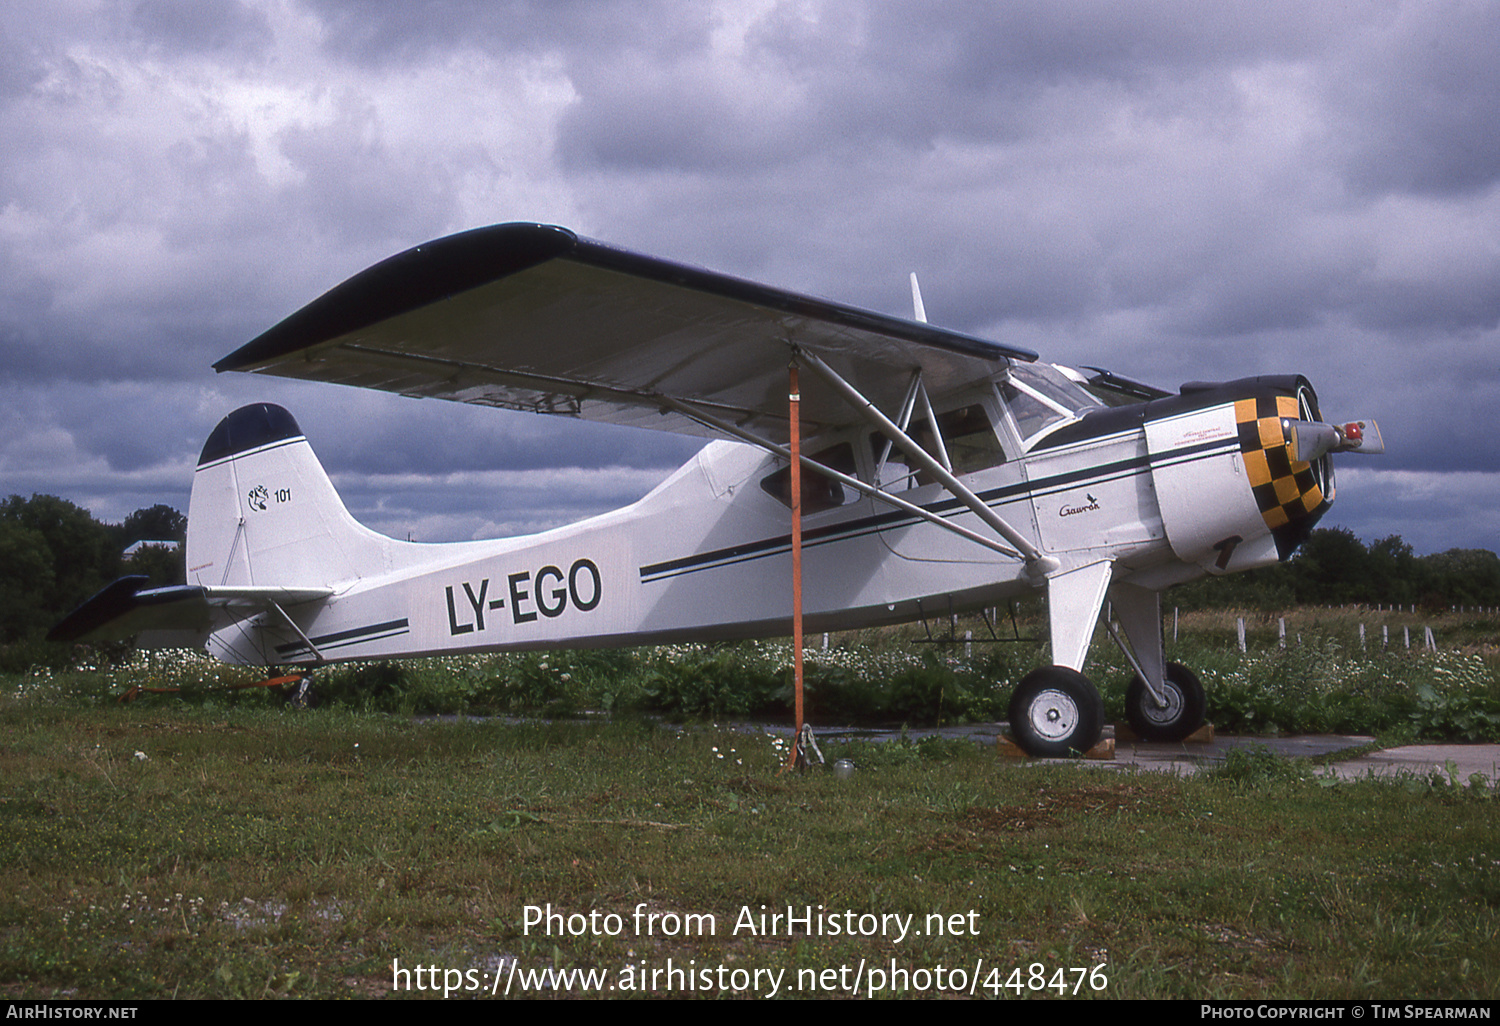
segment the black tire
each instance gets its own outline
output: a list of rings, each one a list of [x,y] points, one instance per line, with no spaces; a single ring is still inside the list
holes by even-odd
[[[1127,688],[1126,699],[1127,718],[1133,732],[1148,742],[1175,742],[1183,740],[1201,727],[1205,721],[1206,698],[1203,686],[1195,674],[1180,664],[1167,663],[1165,669],[1166,708],[1158,708],[1142,677],[1136,676]]]
[[[1017,685],[1009,705],[1009,721],[1012,738],[1025,752],[1035,757],[1064,757],[1081,755],[1096,745],[1102,733],[1104,718],[1103,701],[1096,688],[1082,673],[1063,666],[1049,666],[1033,671]]]
[[[315,708],[319,703],[316,693],[312,689],[308,680],[305,678],[297,683],[289,686],[283,693],[284,700],[289,707],[299,710],[307,710]]]

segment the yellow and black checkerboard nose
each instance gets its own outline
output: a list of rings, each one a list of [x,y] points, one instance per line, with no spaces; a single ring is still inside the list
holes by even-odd
[[[1267,525],[1274,530],[1317,510],[1326,499],[1309,463],[1293,461],[1288,434],[1282,423],[1283,419],[1298,419],[1299,413],[1297,398],[1289,396],[1262,396],[1257,398],[1236,400],[1235,409],[1240,445],[1253,495]]]

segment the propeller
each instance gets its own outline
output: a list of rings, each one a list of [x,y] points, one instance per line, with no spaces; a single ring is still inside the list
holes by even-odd
[[[1330,452],[1354,452],[1368,454],[1379,454],[1384,452],[1383,440],[1376,422],[1372,420],[1350,422],[1340,425],[1289,419],[1282,422],[1296,461],[1310,463]]]

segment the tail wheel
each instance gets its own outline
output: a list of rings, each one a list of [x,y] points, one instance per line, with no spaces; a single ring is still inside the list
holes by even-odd
[[[1132,730],[1144,740],[1160,742],[1182,741],[1203,725],[1205,719],[1206,697],[1202,684],[1192,672],[1179,663],[1167,663],[1163,688],[1166,703],[1161,707],[1138,675],[1127,688],[1126,699],[1127,717]]]
[[[290,679],[294,682],[285,687],[282,694],[287,705],[295,709],[303,710],[315,708],[319,702],[316,694],[311,687],[310,679],[304,675]]]
[[[1063,666],[1049,666],[1034,671],[1022,680],[1013,693],[1009,707],[1009,720],[1012,737],[1023,750],[1035,757],[1061,757],[1081,754],[1092,748],[1101,737],[1104,715],[1102,699],[1094,685],[1080,672]]]

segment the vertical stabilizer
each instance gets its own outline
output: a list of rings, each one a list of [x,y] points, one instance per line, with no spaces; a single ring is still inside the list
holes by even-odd
[[[404,545],[361,526],[348,512],[292,415],[280,406],[261,403],[240,408],[223,419],[206,442],[197,466],[190,501],[186,551],[188,585],[329,586],[390,570]]]

